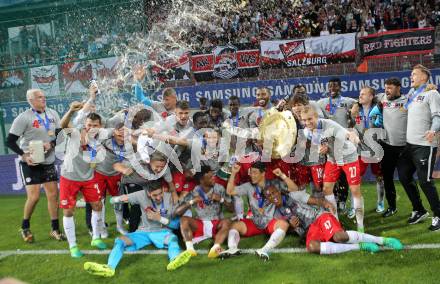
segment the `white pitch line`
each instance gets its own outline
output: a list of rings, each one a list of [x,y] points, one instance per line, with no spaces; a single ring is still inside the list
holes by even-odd
[[[69,250],[9,250],[5,251],[0,251],[0,259],[4,258],[11,255],[59,255],[70,254]],[[423,244],[407,245],[404,250],[436,249],[440,249],[440,243],[433,243],[431,244]],[[153,255],[166,255],[168,250],[141,250],[139,251],[132,251],[124,252],[124,254]],[[285,253],[290,254],[303,253],[307,252],[305,248],[279,248],[271,251],[271,253]],[[83,253],[90,255],[104,255],[109,254],[111,250],[84,250]],[[242,254],[255,254],[255,249],[242,249]],[[206,250],[197,250],[197,253],[203,255],[209,252]],[[389,250],[387,247],[385,250]]]

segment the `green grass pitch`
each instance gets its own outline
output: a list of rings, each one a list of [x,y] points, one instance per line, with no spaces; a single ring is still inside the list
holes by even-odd
[[[24,196],[0,196],[0,226],[1,230],[0,252],[0,278],[11,276],[30,283],[252,283],[438,283],[440,249],[405,250],[400,252],[383,251],[374,255],[362,252],[353,252],[341,255],[323,256],[302,253],[292,254],[282,253],[272,254],[269,262],[262,262],[253,255],[244,255],[230,260],[209,260],[206,254],[195,257],[185,266],[173,272],[166,272],[167,259],[166,255],[125,255],[117,269],[115,277],[108,279],[102,279],[87,274],[82,268],[85,261],[107,262],[107,255],[87,255],[79,260],[73,259],[68,255],[16,255],[4,256],[1,252],[8,250],[67,250],[67,242],[59,243],[49,239],[48,234],[50,227],[45,198],[42,197],[31,220],[31,227],[36,239],[34,244],[24,244],[18,232],[22,216],[22,209],[24,202]],[[440,244],[440,232],[429,232],[430,219],[422,223],[410,226],[405,223],[411,211],[409,202],[401,186],[398,184],[398,214],[385,220],[375,212],[376,198],[375,184],[365,184],[362,188],[365,199],[366,212],[365,225],[367,233],[383,236],[399,237],[405,245],[426,244]],[[78,243],[81,249],[90,250],[90,239],[84,222],[84,209],[77,209],[75,217],[77,228]],[[257,248],[263,245],[267,237],[259,236],[248,239],[241,239],[240,248]],[[107,220],[110,225],[110,237],[106,242],[110,247],[116,234],[113,213],[108,204]],[[279,247],[305,247],[296,236],[288,236]],[[344,216],[340,218],[346,229],[355,229],[355,224]],[[212,243],[208,240],[197,246],[198,249],[208,249]],[[429,205],[423,196],[424,206],[429,209]]]

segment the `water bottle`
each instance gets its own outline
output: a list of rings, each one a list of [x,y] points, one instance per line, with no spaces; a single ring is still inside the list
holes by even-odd
[[[99,89],[97,81],[94,79],[92,79],[90,85],[92,86],[96,86],[97,88],[96,95],[100,95],[101,93],[100,89]]]

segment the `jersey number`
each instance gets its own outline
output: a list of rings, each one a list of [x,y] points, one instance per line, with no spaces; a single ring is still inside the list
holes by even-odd
[[[330,230],[332,227],[331,222],[328,220],[324,222],[324,227],[328,230]]]
[[[94,186],[97,191],[98,194],[100,194],[100,191],[99,186],[96,182],[94,185]]]
[[[317,169],[316,171],[318,179],[322,179],[323,177],[324,170],[321,168]]]
[[[351,178],[355,178],[357,175],[357,171],[356,167],[349,167],[350,176]]]

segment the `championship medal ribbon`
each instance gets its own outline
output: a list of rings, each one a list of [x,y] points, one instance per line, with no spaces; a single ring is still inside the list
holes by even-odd
[[[124,151],[124,147],[122,144],[122,146],[117,144],[114,138],[112,138],[112,145],[114,153],[117,154],[119,162],[122,162],[124,160],[124,156],[123,151]],[[120,148],[119,149],[119,151],[116,150],[116,147]]]
[[[332,102],[332,98],[330,95],[329,100],[329,112],[331,117],[333,117],[335,114],[337,109],[340,105],[342,100],[342,96],[339,96],[339,97],[335,105],[335,107]]]
[[[87,149],[90,153],[90,166],[93,170],[94,169],[96,168],[96,164],[95,159],[97,154],[96,145],[96,140],[93,147],[90,147],[87,143]]]
[[[202,199],[204,204],[209,206],[211,203],[211,202],[206,196],[202,189],[199,187],[197,190],[197,191],[199,195]]]
[[[258,208],[259,206],[258,210],[262,216],[264,214],[264,210],[263,206],[264,204],[264,200],[261,192],[257,184],[255,187],[255,192],[257,196],[258,204]]]
[[[412,95],[408,97],[408,101],[407,102],[404,106],[405,109],[408,110],[410,104],[417,98],[419,94],[424,92],[426,87],[426,84],[424,84],[415,90],[414,91]]]
[[[36,110],[32,109],[33,112],[37,118],[39,124],[44,126],[46,130],[48,135],[51,136],[55,136],[55,135],[54,131],[50,129],[50,123],[49,116],[48,118],[46,111],[45,114],[45,120],[42,119],[42,118]]]
[[[162,199],[160,211],[159,210],[161,217],[166,217],[166,214],[167,210],[165,210],[164,205],[164,199]],[[151,199],[153,207],[157,212],[157,207],[154,201],[152,200]]]
[[[368,115],[366,116],[365,117],[363,107],[358,111],[360,111],[360,115],[362,118],[364,125],[364,131],[368,129],[369,127],[369,116],[373,108],[371,106],[368,112]]]

